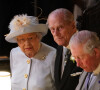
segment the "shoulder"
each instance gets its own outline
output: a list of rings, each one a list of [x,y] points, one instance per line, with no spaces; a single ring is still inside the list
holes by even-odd
[[[25,54],[21,51],[20,47],[16,47],[12,49],[11,48],[10,55],[19,56],[17,55],[21,56],[19,55],[23,55]]]
[[[11,51],[11,52],[15,53],[13,52],[20,52],[21,51],[19,47],[14,47],[16,48],[12,48]]]
[[[41,50],[42,48],[44,52],[56,52],[56,49],[55,48],[44,43],[42,43],[42,47]]]
[[[44,43],[40,43],[42,44],[40,49],[36,55],[33,57],[39,60],[44,60],[48,61],[48,60],[52,61],[53,59],[54,57],[55,59],[56,53],[56,49]]]

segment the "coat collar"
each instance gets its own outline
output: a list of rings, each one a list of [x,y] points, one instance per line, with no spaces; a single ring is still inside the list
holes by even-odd
[[[84,71],[83,71],[82,75],[80,77],[79,82],[76,88],[76,90],[82,90],[86,77],[88,73]]]
[[[93,74],[96,75],[100,74],[100,63],[97,68],[95,68],[97,69],[93,71]]]
[[[48,48],[50,50],[45,49],[46,45],[45,44],[41,42],[41,47],[39,51],[38,50],[38,54],[35,55],[34,58],[40,60],[45,60],[46,59],[46,55],[47,57],[48,55],[51,50]]]

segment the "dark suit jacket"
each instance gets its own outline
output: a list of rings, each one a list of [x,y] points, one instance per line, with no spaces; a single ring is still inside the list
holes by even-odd
[[[79,68],[76,66],[76,63],[73,63],[70,59],[70,58],[69,58],[65,67],[64,72],[62,77],[61,79],[61,74],[62,60],[63,47],[61,46],[59,46],[57,50],[57,54],[55,64],[55,69],[54,73],[55,81],[55,85],[57,89],[58,90],[75,90],[76,87],[78,83],[79,79],[79,75],[77,76],[73,76],[73,78],[70,74],[77,72],[79,72],[83,70]],[[70,55],[68,56],[70,57]]]

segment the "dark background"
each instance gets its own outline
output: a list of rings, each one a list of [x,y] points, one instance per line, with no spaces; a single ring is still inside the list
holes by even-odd
[[[42,15],[38,18],[45,18],[43,17],[47,18],[48,14],[53,10],[57,8],[66,8],[70,10],[72,12],[73,12],[73,8],[74,4],[72,0],[18,0],[20,1],[12,0],[1,0],[0,3],[0,56],[5,56],[5,55],[9,56],[9,53],[11,49],[12,48],[17,46],[17,44],[11,43],[9,43],[5,41],[5,37],[4,35],[8,33],[9,33],[9,31],[8,27],[9,23],[14,16],[20,14],[25,14],[27,13],[29,15],[39,16],[39,15],[41,12],[41,10],[40,9],[35,7],[36,6],[41,8],[42,9]],[[54,42],[51,34],[49,30],[47,35],[43,37],[42,41],[56,48],[57,46],[58,45]],[[40,23],[44,23],[47,21],[45,20],[41,20]]]

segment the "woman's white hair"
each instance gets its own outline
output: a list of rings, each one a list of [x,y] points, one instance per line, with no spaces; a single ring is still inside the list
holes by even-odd
[[[75,45],[79,44],[84,45],[84,51],[91,54],[92,53],[94,48],[96,48],[100,49],[100,42],[99,38],[95,32],[92,32],[87,30],[83,30],[81,31],[80,31],[74,34],[71,38],[69,43],[70,47],[71,45]]]

